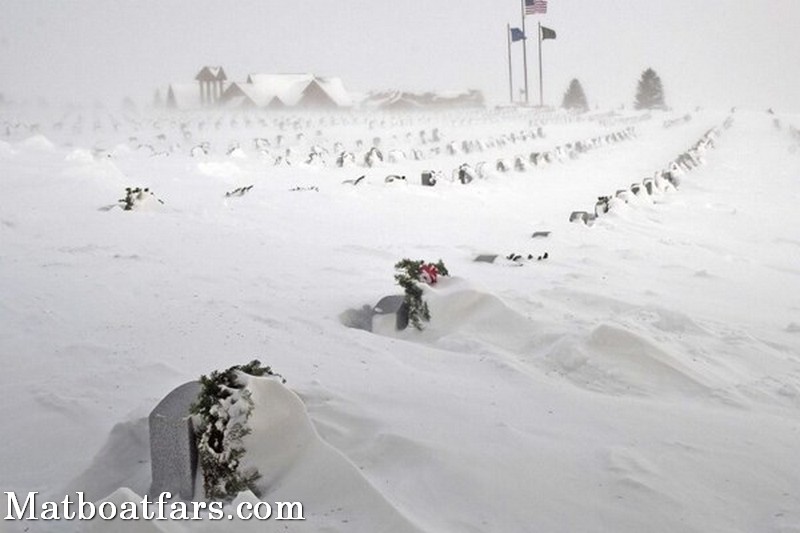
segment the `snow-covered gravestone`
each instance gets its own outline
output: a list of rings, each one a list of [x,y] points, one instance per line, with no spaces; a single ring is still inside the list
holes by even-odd
[[[404,295],[389,295],[381,299],[373,308],[374,313],[380,315],[395,315],[395,326],[397,330],[403,330],[407,328],[409,320],[408,311],[408,305],[406,304]]]
[[[194,495],[195,480],[197,469],[197,450],[192,422],[189,413],[191,405],[197,398],[201,390],[201,384],[196,381],[183,384],[168,394],[155,408],[149,416],[152,484],[149,493],[156,496],[162,492],[169,492],[176,498],[191,500]]]

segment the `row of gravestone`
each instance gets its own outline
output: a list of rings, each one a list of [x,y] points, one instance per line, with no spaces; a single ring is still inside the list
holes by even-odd
[[[664,129],[673,127],[679,125],[686,124],[692,120],[691,114],[687,114],[683,116],[675,119],[669,120],[664,121],[663,125]]]
[[[432,147],[429,154],[437,155],[443,152],[453,155],[506,146],[510,143],[524,142],[545,136],[540,125],[536,130],[514,132],[480,140],[466,140],[459,142],[451,142],[442,147]],[[258,153],[264,157],[272,157],[273,165],[290,165],[295,161],[301,161],[307,164],[326,166],[330,151],[318,145],[313,145],[307,155],[303,156],[290,149],[280,155],[273,155],[269,153],[270,140],[262,137],[252,139]],[[163,132],[158,134],[152,143],[139,142],[138,136],[129,136],[129,143],[137,149],[145,152],[152,157],[164,157],[181,150],[181,142],[170,142],[167,135]],[[341,143],[334,144],[334,153],[338,153],[336,160],[337,165],[361,164],[370,168],[384,160],[377,147],[381,142],[380,137],[375,137],[372,148],[358,157],[352,152],[341,151]],[[398,162],[407,159],[421,160],[427,157],[420,149],[414,149],[409,153],[399,150],[392,150],[387,153],[387,161]],[[190,148],[190,155],[194,157],[205,156],[211,154],[211,143],[206,140]],[[229,144],[226,154],[231,157],[246,155],[244,149],[237,143]],[[181,122],[173,119],[172,124],[178,124],[185,140],[191,139],[192,135],[187,121]],[[433,127],[429,136],[432,142],[441,140],[438,129]],[[311,126],[312,120],[293,121],[294,127]],[[202,130],[206,125],[206,121],[200,120],[197,126]],[[219,117],[214,124],[219,128],[224,120]],[[98,150],[108,157],[112,156],[112,151]],[[254,124],[248,117],[243,120],[246,126]],[[279,145],[283,136],[279,134],[274,142]],[[152,126],[164,127],[159,121],[153,121]],[[427,136],[425,130],[421,130],[420,135],[424,140]],[[231,124],[238,124],[235,118],[230,118]],[[549,158],[550,154],[543,154],[544,162]],[[119,121],[111,117],[118,128]],[[517,163],[516,168],[524,167],[521,163]],[[128,119],[132,124],[140,121]],[[260,123],[267,124],[262,117]],[[297,136],[305,136],[301,131]],[[531,160],[535,165],[540,162]]]
[[[605,144],[611,144],[632,138],[635,134],[634,127],[629,127],[624,130],[603,136],[596,137],[586,141],[579,141],[558,146],[550,152],[533,152],[526,158],[522,156],[516,156],[513,161],[506,159],[498,159],[495,164],[494,169],[500,172],[507,172],[513,170],[523,172],[529,169],[530,165],[539,166],[555,162],[564,162],[566,158],[575,159],[581,154]],[[488,162],[482,161],[473,166],[468,163],[463,163],[451,172],[451,181],[468,184],[477,179],[485,179],[492,176],[492,170]],[[426,186],[434,186],[443,179],[444,174],[440,171],[428,171],[421,172],[421,185]],[[386,183],[401,181],[407,181],[405,176],[390,175],[385,178]],[[346,180],[342,183],[357,185],[363,178],[363,176],[357,180]],[[382,161],[382,154],[376,156]]]
[[[800,149],[800,129],[795,128],[795,127],[790,125],[789,128],[790,133],[793,143],[790,147],[790,153],[797,153]]]
[[[259,113],[233,112],[229,110],[205,110],[201,113],[191,112],[144,114],[97,109],[89,110],[72,109],[62,113],[60,117],[54,117],[49,121],[31,123],[17,119],[0,121],[8,137],[25,128],[28,135],[42,132],[46,129],[55,132],[70,131],[77,135],[85,131],[102,132],[169,130],[179,131],[183,140],[190,140],[195,132],[215,130],[269,128],[284,131],[296,131],[321,127],[332,127],[366,125],[371,129],[378,127],[409,127],[433,120],[430,115],[420,115],[415,113],[397,114],[384,114],[378,119],[371,115],[347,112],[334,112],[315,116],[303,115],[267,115]],[[434,120],[449,122],[455,126],[494,123],[501,114],[496,110],[462,110],[456,113],[437,113]],[[552,115],[538,114],[528,121],[532,124],[552,124],[582,120],[599,120],[606,115],[592,115],[587,118],[570,116],[557,113]],[[432,131],[431,137],[422,134],[420,141],[437,142]],[[521,118],[513,113],[509,113],[509,118]]]
[[[646,178],[642,181],[632,183],[629,188],[617,190],[613,196],[600,196],[596,201],[593,212],[583,211],[574,211],[570,214],[569,221],[591,225],[600,217],[609,212],[612,207],[614,199],[629,204],[632,195],[638,197],[647,197],[679,188],[680,177],[691,171],[704,163],[703,155],[707,150],[715,148],[716,140],[720,134],[719,128],[715,127],[706,132],[702,137],[687,150],[670,162],[666,169],[656,171],[653,178]],[[724,130],[730,128],[732,124],[732,118],[728,117],[723,125]]]
[[[541,126],[535,131],[505,134],[482,141],[476,140],[467,140],[460,143],[450,143],[443,148],[437,147],[432,149],[435,155],[443,151],[454,155],[460,151],[466,153],[496,146],[504,146],[507,142],[514,143],[519,139],[524,141],[530,138],[541,138],[543,134]],[[150,142],[139,142],[136,148],[148,148],[152,155],[164,156],[174,152],[180,148],[180,143],[171,142],[168,146],[162,146],[167,139],[166,133],[159,133],[156,138]],[[193,135],[190,127],[191,121],[180,121],[174,118],[170,120],[154,120],[150,125],[157,130],[162,130],[164,121],[170,126],[179,128],[184,141],[190,141]],[[225,121],[229,121],[232,127],[236,127],[240,122],[234,117],[222,117],[215,120],[198,120],[196,126],[199,131],[203,131],[212,122],[216,129],[220,129]],[[315,124],[309,119],[301,120],[273,119],[273,124],[278,124],[283,131],[289,123],[296,129],[303,127],[310,128]],[[432,128],[429,138],[425,129],[419,132],[421,143],[441,141],[438,128]],[[210,151],[210,142],[204,141],[189,149],[192,156],[208,155]],[[271,144],[268,139],[262,137],[254,139],[257,150],[263,154]],[[258,117],[255,121],[246,116],[240,121],[248,128],[256,123],[266,127],[267,121],[262,117]],[[287,153],[274,158],[279,165],[289,159]],[[124,118],[131,124],[141,127],[141,121],[125,116]],[[281,133],[275,137],[274,145],[281,146],[284,137]],[[380,137],[374,137],[372,146],[379,147],[381,143]],[[129,141],[130,145],[139,141],[138,136],[130,136]],[[119,129],[120,121],[110,115],[115,125],[115,129]],[[302,131],[296,134],[298,140],[306,138]],[[334,146],[333,153],[342,153],[341,147]],[[308,159],[314,160],[320,156],[310,153]],[[317,121],[321,125],[326,122],[324,116]],[[356,141],[357,146],[362,147],[364,142]],[[226,153],[230,154],[234,147],[229,147]],[[410,139],[413,135],[409,132],[405,136]],[[318,138],[323,134],[317,130]],[[371,128],[375,121],[370,121]]]
[[[355,152],[343,150],[342,144],[338,142],[334,143],[333,150],[336,154],[335,163],[337,167],[360,166],[373,167],[384,161],[397,163],[410,159],[419,161],[426,159],[428,154],[434,156],[442,153],[442,148],[438,147],[429,148],[427,155],[419,148],[410,149],[410,153],[400,149],[392,149],[384,156],[378,145],[382,144],[381,138],[376,136],[373,140],[373,146],[357,156]],[[295,149],[287,148],[278,155],[274,155],[269,151],[270,142],[264,138],[254,138],[253,143],[257,152],[263,157],[272,158],[274,166],[291,165],[293,161],[300,159],[307,165],[327,166],[332,151],[318,144],[312,145],[306,156],[298,156]],[[444,146],[444,152],[450,155],[456,155],[462,152],[467,153],[504,146],[508,143],[525,142],[530,140],[545,137],[541,127],[534,131],[525,131],[502,135],[496,138],[489,138],[483,141],[477,140],[466,140],[459,143],[453,141]],[[193,157],[208,156],[211,152],[210,142],[205,141],[192,147],[189,154]],[[244,151],[238,143],[232,143],[225,154],[230,157],[244,155]],[[168,151],[158,151],[151,145],[140,144],[137,149],[148,148],[151,156],[166,155],[175,150],[173,146]],[[438,129],[434,128],[434,133],[438,139]],[[357,146],[361,147],[364,144],[357,140]]]
[[[794,127],[793,125],[789,124],[787,128],[787,131],[792,143],[789,150],[794,154],[800,146],[800,129]],[[773,121],[774,127],[779,130],[783,130],[783,126],[780,120],[776,117]]]
[[[465,140],[460,142],[452,142],[445,146],[444,151],[454,156],[457,152],[469,153],[475,151],[480,151],[498,146],[504,146],[508,143],[514,143],[531,139],[542,138],[544,135],[541,124],[537,126],[530,126],[536,130],[523,130],[515,133],[505,134],[483,140]],[[437,128],[432,128],[429,140],[426,135],[426,130],[421,130],[419,134],[422,145],[431,142],[437,142],[441,140]],[[271,144],[266,138],[256,139],[257,149],[263,149]],[[377,148],[381,147],[381,138],[376,136],[373,140],[373,146]],[[601,120],[608,121],[607,115],[600,115],[589,120]],[[338,153],[342,152],[341,146],[334,145],[333,152]],[[276,144],[280,146],[282,136],[280,134],[276,139]],[[537,122],[548,122],[548,119],[538,118]],[[412,135],[410,132],[405,134],[407,139],[411,139]],[[435,154],[441,153],[442,148],[436,148]],[[632,121],[639,121],[642,117],[636,117]],[[357,140],[357,145],[364,145]],[[632,122],[627,118],[624,122]],[[564,119],[559,114],[558,119]],[[559,122],[554,119],[549,122]],[[649,118],[648,114],[645,118]]]
[[[574,159],[583,153],[606,144],[611,144],[632,138],[636,134],[633,126],[622,130],[602,136],[598,136],[591,139],[557,146],[552,151],[542,152],[532,152],[526,157],[518,155],[512,160],[502,158],[495,161],[495,170],[502,172],[513,170],[524,172],[529,169],[530,165],[539,166],[557,161],[562,162],[567,158]],[[479,162],[473,170],[466,162],[452,172],[453,180],[457,180],[463,183],[468,183],[476,177],[484,178],[490,176],[485,162]],[[374,147],[363,156],[364,166],[372,167],[384,160],[383,154]],[[347,164],[355,164],[356,158],[352,152],[344,152],[337,157],[337,166],[347,166]],[[406,159],[407,155],[402,150],[392,150],[387,158],[389,162],[396,163]],[[533,138],[543,137],[543,133],[540,128],[537,132],[524,133],[520,135],[519,140],[523,142]],[[410,157],[415,160],[425,160],[424,154],[418,150],[413,150]],[[503,140],[503,144],[489,143],[486,147],[506,146]],[[516,134],[511,134],[511,142],[517,142]],[[458,151],[451,147],[450,155],[456,155]],[[431,185],[436,183],[427,183],[423,178],[423,184]]]
[[[297,119],[259,116],[255,114],[246,114],[242,116],[227,114],[217,116],[206,114],[194,119],[183,119],[180,115],[154,116],[148,120],[136,114],[103,111],[90,113],[91,118],[85,118],[84,112],[66,111],[60,116],[38,122],[32,122],[15,118],[0,120],[0,131],[4,132],[6,137],[25,137],[43,132],[52,133],[66,132],[77,135],[87,132],[112,132],[127,131],[176,130],[186,142],[193,138],[193,131],[222,130],[225,126],[235,130],[241,126],[247,129],[254,128],[270,128],[285,131],[289,129],[310,129],[316,126],[343,126],[368,123],[371,129],[376,121],[365,116],[360,117],[345,112],[338,117],[321,115],[314,120],[309,118]],[[153,144],[156,140],[145,140],[144,143]],[[386,124],[383,119],[380,124]]]
[[[508,159],[498,159],[495,165],[495,171],[506,172],[512,169],[519,171],[525,171],[529,169],[529,163],[535,166],[539,166],[557,161],[562,162],[568,157],[573,160],[580,154],[604,144],[616,143],[631,138],[635,135],[635,130],[631,127],[624,130],[585,141],[580,141],[559,146],[550,152],[532,152],[527,159],[522,156],[516,156],[513,165]],[[477,179],[485,179],[492,176],[492,172],[487,161],[482,161],[473,166],[468,163],[463,163],[451,172],[451,181],[468,184]],[[443,177],[443,173],[439,171],[423,171],[421,175],[421,185],[426,186],[435,186]],[[401,180],[406,181],[405,176],[390,175],[386,177],[385,182],[389,183]],[[345,183],[357,184],[360,180],[346,180]]]
[[[628,116],[613,115],[609,117],[599,120],[599,124],[608,127],[614,127],[622,125],[635,125],[635,124],[651,120],[653,116],[649,113],[640,115]]]
[[[275,150],[281,147],[280,135],[274,143],[263,137],[253,138],[254,150],[263,157],[272,157],[274,164],[279,165],[284,163],[291,164],[293,160],[302,160],[307,164],[319,164],[326,166],[331,153],[337,154],[335,160],[337,166],[341,167],[360,162],[365,166],[371,167],[384,159],[379,147],[384,143],[380,136],[373,138],[372,145],[366,152],[357,157],[354,151],[345,150],[341,142],[334,142],[332,149],[328,149],[319,144],[311,145],[306,156],[298,155],[299,147],[281,148],[280,153],[276,155]],[[509,142],[525,141],[544,136],[540,128],[538,132],[520,132],[480,141],[449,142],[445,147],[432,147],[428,149],[429,155],[438,155],[444,152],[450,155],[455,155],[461,152],[467,153],[502,146]],[[413,148],[408,152],[398,149],[388,150],[387,157],[388,162],[398,162],[409,159],[421,160],[427,157],[421,148]],[[193,157],[207,156],[211,154],[211,142],[203,141],[193,146],[188,153]],[[137,149],[149,148],[151,155],[167,155],[180,149],[180,144],[172,144],[165,150],[157,150],[152,144],[138,143]],[[227,157],[244,154],[244,150],[238,142],[233,142],[226,151]],[[364,148],[364,142],[356,139],[355,144],[357,149]],[[438,128],[433,128],[433,138],[439,140]]]
[[[495,168],[498,172],[507,172],[513,170],[521,172],[527,171],[531,165],[536,167],[556,162],[563,162],[568,159],[575,160],[582,154],[605,145],[612,144],[631,139],[635,136],[635,129],[631,126],[622,130],[601,136],[597,136],[588,140],[572,142],[557,146],[553,150],[545,152],[533,152],[526,156],[518,155],[511,159],[501,158],[496,161]]]

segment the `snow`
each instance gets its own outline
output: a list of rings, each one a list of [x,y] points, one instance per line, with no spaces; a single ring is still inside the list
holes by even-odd
[[[316,82],[339,107],[348,107],[353,105],[352,97],[345,88],[341,78],[335,77],[317,77],[312,74],[304,73],[297,74],[250,74],[247,79],[247,83],[237,85],[259,106],[267,105],[273,98],[277,98],[285,105],[290,107],[298,104],[302,98],[305,90],[312,82]]]
[[[200,375],[258,358],[288,379],[287,383],[253,378],[249,385],[255,404],[247,459],[262,472],[262,501],[303,501],[305,522],[50,523],[0,521],[1,531],[272,531],[372,531],[800,532],[800,307],[797,296],[800,285],[800,158],[789,125],[800,124],[799,116],[781,116],[781,129],[767,113],[737,112],[726,129],[727,113],[693,112],[691,120],[663,128],[686,111],[646,115],[545,115],[508,110],[409,114],[284,114],[210,111],[153,116],[110,116],[109,112],[74,111],[52,117],[19,117],[5,109],[0,123],[22,124],[0,142],[0,352],[5,362],[0,382],[4,419],[0,460],[2,491],[36,491],[58,500],[79,489],[95,500],[137,501],[150,485],[146,415],[171,389]],[[396,293],[393,264],[405,258],[445,262],[452,276],[424,289],[433,316],[424,331],[394,331],[392,316],[375,316],[372,332],[343,326],[340,315]],[[589,226],[567,221],[572,210],[593,211],[596,199],[656,175],[713,128],[719,133],[700,166],[680,176],[680,187],[612,200],[612,209]],[[633,125],[637,135],[615,143],[603,141],[578,157],[474,179],[468,186],[448,178],[462,163],[488,165],[625,130]],[[124,196],[126,187],[148,187],[164,204],[141,210],[103,209]],[[325,164],[305,164],[312,145],[331,149],[336,142],[356,155],[356,165],[337,169],[333,152]],[[376,137],[382,152],[422,150],[424,160],[395,156],[370,168],[361,163]],[[486,149],[448,155],[446,145],[478,140]],[[443,172],[435,187],[421,187],[419,174],[427,169]],[[511,137],[542,125],[546,137],[512,141]],[[192,147],[208,141],[209,154],[192,158]],[[494,263],[472,261],[478,254],[500,254]],[[246,195],[226,198],[224,192],[251,185]],[[512,253],[535,257],[515,262],[503,258]],[[263,158],[253,139],[268,139]],[[551,231],[547,238],[530,238],[534,231]],[[408,179],[385,183],[391,173]],[[358,185],[341,183],[366,175]]]
[[[184,109],[197,109],[203,106],[200,91],[200,86],[196,83],[175,82],[168,85],[165,95],[165,105],[172,105],[169,100],[170,94],[174,100],[174,104],[177,108]]]

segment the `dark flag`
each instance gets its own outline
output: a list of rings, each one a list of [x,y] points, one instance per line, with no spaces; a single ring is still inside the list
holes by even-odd
[[[524,33],[521,29],[517,28],[510,28],[512,42],[517,42],[517,41],[526,39],[526,37]]]
[[[542,40],[551,39],[556,39],[556,33],[554,30],[541,26],[541,38]]]

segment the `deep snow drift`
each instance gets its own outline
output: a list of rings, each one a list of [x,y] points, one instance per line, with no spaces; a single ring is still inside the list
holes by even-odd
[[[7,110],[0,117],[0,352],[5,363],[0,382],[4,415],[0,461],[1,491],[38,491],[57,500],[79,489],[94,499],[132,499],[150,486],[146,415],[167,392],[201,374],[258,358],[288,378],[288,384],[255,386],[261,398],[249,457],[264,474],[264,501],[303,501],[306,521],[125,523],[132,531],[407,531],[800,532],[800,232],[800,164],[799,117],[749,113],[670,113],[573,117],[507,111],[395,115],[278,115],[230,112],[137,117],[76,111],[53,117],[33,117]],[[371,332],[343,325],[342,314],[398,292],[392,266],[403,258],[445,261],[452,275],[424,291],[433,316],[424,331],[394,331],[392,317],[376,317]],[[714,143],[700,154],[703,163],[680,176],[677,190],[662,181],[653,193],[615,195],[663,169],[714,129]],[[6,522],[0,530],[120,530],[120,523]],[[593,212],[597,197],[609,195],[611,208],[591,225],[568,222],[572,211]],[[126,188],[141,188],[135,210],[121,208]],[[440,171],[435,187],[422,187],[420,173]],[[475,179],[462,185],[456,170],[467,162]],[[530,153],[551,153],[550,163],[532,164]],[[384,157],[365,165],[365,155],[375,145]],[[498,254],[494,263],[473,261],[479,254]],[[301,443],[295,451],[279,451],[289,442]]]

